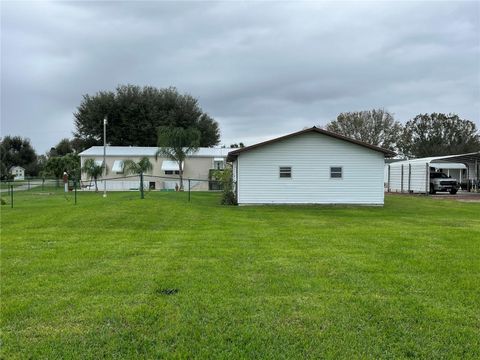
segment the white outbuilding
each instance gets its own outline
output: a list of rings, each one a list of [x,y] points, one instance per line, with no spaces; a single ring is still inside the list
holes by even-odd
[[[227,160],[233,163],[233,176],[236,187],[238,205],[253,204],[354,204],[383,205],[384,201],[383,175],[385,158],[396,155],[391,151],[318,128],[314,127],[230,152]]]
[[[461,184],[461,190],[477,190],[480,183],[480,151],[471,153],[420,158],[395,162],[385,165],[385,184],[387,191],[391,192],[412,193],[428,193],[432,192],[430,177],[432,172],[441,172],[452,178],[444,181],[455,181]]]
[[[10,173],[13,177],[13,180],[16,181],[21,181],[25,179],[25,170],[23,167],[19,166],[12,166],[10,169]]]

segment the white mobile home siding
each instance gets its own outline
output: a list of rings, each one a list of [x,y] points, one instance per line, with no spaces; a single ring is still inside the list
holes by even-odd
[[[280,141],[256,148],[246,152],[240,153],[234,166],[238,166],[237,183],[238,204],[283,204],[308,203],[331,204],[384,204],[383,180],[384,154],[370,149],[325,135],[316,133],[307,133]],[[342,179],[330,179],[330,167],[343,167]],[[279,170],[281,166],[290,166],[292,170],[292,178],[279,178]]]

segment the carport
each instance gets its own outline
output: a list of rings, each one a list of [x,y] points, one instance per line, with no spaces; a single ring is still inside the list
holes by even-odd
[[[472,153],[422,158],[396,162],[387,165],[387,176],[386,183],[388,192],[424,193],[428,194],[430,189],[430,172],[441,170],[449,175],[451,170],[457,170],[461,175],[459,180],[462,185],[462,190],[473,191],[478,191],[480,184],[480,151]]]

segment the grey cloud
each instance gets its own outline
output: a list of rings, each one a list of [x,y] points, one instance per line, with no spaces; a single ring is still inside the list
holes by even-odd
[[[73,130],[73,113],[85,94],[115,88],[121,82],[161,87],[174,86],[199,98],[203,109],[220,122],[223,142],[227,144],[240,141],[250,143],[315,124],[322,125],[335,118],[339,112],[384,107],[394,112],[398,120],[405,121],[421,112],[455,112],[480,124],[480,3],[446,2],[345,3],[313,2],[151,2],[130,1],[126,2],[2,2],[2,63],[1,98],[2,134],[18,134],[30,137],[38,152],[43,152]]]

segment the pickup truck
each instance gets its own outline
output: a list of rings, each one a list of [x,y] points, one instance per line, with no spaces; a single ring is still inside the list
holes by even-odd
[[[460,186],[458,181],[445,174],[441,172],[430,172],[430,194],[434,194],[438,191],[442,191],[449,192],[453,195],[456,194]]]

